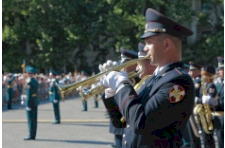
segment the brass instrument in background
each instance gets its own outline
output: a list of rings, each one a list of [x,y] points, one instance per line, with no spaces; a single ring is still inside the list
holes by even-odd
[[[207,104],[197,104],[194,109],[194,113],[199,115],[200,119],[200,121],[202,124],[204,130],[207,134],[211,134],[213,132],[214,126],[213,128],[212,116],[212,112],[209,105]],[[202,77],[201,82],[202,89],[203,91],[203,95],[207,95],[207,90],[205,84],[205,82],[207,77]]]
[[[198,121],[198,116],[196,114],[192,114],[194,115],[191,115],[189,119],[191,127],[195,136],[199,138],[200,136],[200,131],[199,133],[200,128],[199,119]]]
[[[149,56],[147,56],[141,59],[137,59],[131,60],[121,65],[116,66],[112,68],[111,69],[104,72],[102,72],[91,77],[82,81],[75,83],[67,85],[63,85],[55,84],[58,86],[59,92],[61,96],[63,101],[64,101],[65,96],[72,91],[80,87],[82,88],[82,87],[86,86],[90,86],[99,82],[101,78],[107,74],[112,71],[119,71],[123,69],[124,68],[128,67],[144,60],[149,59]],[[104,86],[98,86],[94,88],[89,90],[88,89],[84,89],[84,91],[81,91],[80,94],[82,97],[83,101],[85,101],[91,97],[92,96],[100,93],[104,91],[107,88]],[[133,78],[140,74],[143,70],[142,71],[138,73],[134,72],[129,73],[128,75],[129,79]]]

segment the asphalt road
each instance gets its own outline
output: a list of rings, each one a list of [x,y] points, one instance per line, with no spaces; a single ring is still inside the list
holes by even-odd
[[[99,108],[94,108],[94,100],[89,98],[88,103],[88,111],[86,112],[80,111],[83,109],[81,100],[78,96],[60,103],[61,124],[57,125],[52,124],[54,121],[54,115],[52,103],[47,100],[40,103],[38,107],[38,124],[37,131],[36,140],[28,141],[24,141],[23,138],[28,136],[28,125],[27,123],[25,107],[21,105],[13,105],[13,110],[6,110],[5,106],[2,107],[2,147],[5,148],[111,148],[111,145],[114,141],[114,135],[109,133],[109,118],[105,115],[106,111],[102,102],[103,101],[99,101]]]

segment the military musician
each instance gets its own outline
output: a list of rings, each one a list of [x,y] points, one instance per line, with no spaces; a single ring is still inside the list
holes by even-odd
[[[22,100],[25,100],[26,110],[27,115],[28,123],[29,134],[28,137],[24,138],[24,140],[35,140],[36,136],[37,125],[38,107],[38,100],[37,96],[38,90],[38,81],[34,78],[35,72],[36,74],[36,69],[33,67],[28,65],[28,66],[25,67],[25,69],[27,77],[25,85],[25,95],[22,95]]]
[[[128,75],[123,72],[117,72],[113,71],[101,80],[101,84],[111,89],[106,89],[104,97],[105,100],[111,99],[112,96],[107,96],[110,94],[115,93],[111,101],[115,104],[106,106],[108,110],[118,110],[118,116],[113,116],[117,122],[114,122],[115,126],[125,128],[123,138],[122,147],[171,147],[178,147],[182,145],[181,139],[183,130],[193,110],[195,93],[194,86],[192,79],[184,69],[182,59],[182,46],[181,42],[183,37],[192,35],[193,32],[168,18],[162,14],[153,9],[147,9],[146,14],[146,24],[145,31],[141,38],[145,40],[145,51],[149,57],[151,64],[158,66],[151,77],[145,81],[144,88],[139,94],[136,93],[129,81]],[[121,123],[117,118],[122,116],[124,116],[126,123]]]
[[[12,101],[14,92],[13,91],[13,83],[15,79],[15,78],[14,74],[10,73],[9,72],[7,82],[7,86],[8,90],[7,88],[8,98],[8,102],[7,109],[10,109],[8,110],[12,109]]]
[[[55,124],[60,124],[60,109],[59,105],[60,101],[60,95],[58,91],[58,89],[56,85],[56,83],[60,83],[58,82],[58,78],[57,80],[56,77],[58,74],[54,69],[51,69],[49,75],[51,79],[50,78],[49,94],[49,101],[51,101],[53,105],[55,120],[56,121],[52,123]]]

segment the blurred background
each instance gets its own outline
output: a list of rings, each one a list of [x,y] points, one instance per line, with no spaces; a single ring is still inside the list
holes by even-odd
[[[3,71],[17,73],[22,71],[21,64],[25,58],[26,64],[36,66],[37,72],[47,74],[50,68],[54,68],[60,73],[75,73],[84,70],[90,75],[98,72],[98,65],[110,59],[116,61],[120,59],[120,48],[125,48],[137,51],[138,42],[143,42],[139,39],[144,30],[145,22],[145,10],[150,7],[159,11],[179,23],[191,29],[194,33],[194,35],[183,41],[183,60],[188,63],[191,60],[201,64],[210,63],[216,66],[217,62],[216,57],[224,55],[224,7],[223,0],[130,0],[2,0],[2,67]]]

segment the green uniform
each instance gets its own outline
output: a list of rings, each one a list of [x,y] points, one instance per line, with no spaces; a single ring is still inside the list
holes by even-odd
[[[13,95],[13,82],[15,79],[14,75],[13,77],[7,80],[7,84],[8,90],[7,89],[8,95],[8,107],[6,108],[11,109],[13,109],[11,107]]]
[[[37,118],[38,100],[37,96],[38,86],[38,81],[36,80],[32,77],[28,78],[27,78],[26,82],[25,91],[26,97],[27,97],[25,101],[27,116],[28,122],[29,134],[29,138],[35,139],[36,135],[37,125]]]
[[[58,83],[58,80],[54,78],[52,79],[51,80],[49,88],[49,99],[53,104],[54,113],[55,117],[55,123],[60,123],[60,112],[59,105],[60,99],[60,95],[57,88],[56,83]]]
[[[98,108],[98,95],[95,95],[94,101],[95,103],[95,108]]]

